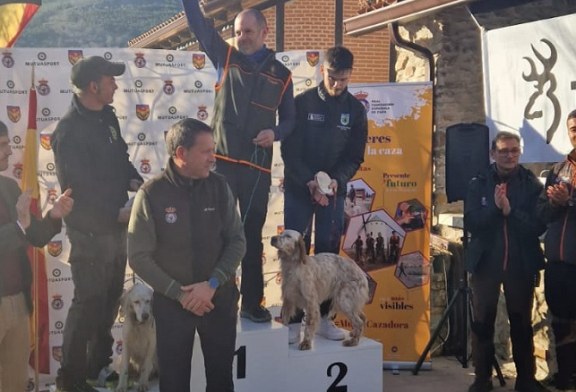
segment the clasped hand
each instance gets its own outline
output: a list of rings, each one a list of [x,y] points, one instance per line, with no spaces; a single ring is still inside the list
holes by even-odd
[[[180,287],[183,292],[179,300],[183,308],[198,316],[202,316],[214,309],[214,305],[212,302],[215,290],[210,287],[207,281],[206,281]]]

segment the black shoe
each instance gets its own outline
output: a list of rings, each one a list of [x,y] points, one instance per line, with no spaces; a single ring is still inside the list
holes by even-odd
[[[524,381],[517,380],[515,384],[514,390],[516,391],[523,392],[550,392],[550,390],[543,385],[543,384],[536,380]]]
[[[468,392],[488,392],[492,390],[493,388],[492,380],[490,379],[486,381],[480,380],[475,380],[473,384],[471,384],[468,390]]]
[[[246,318],[254,322],[258,323],[271,322],[271,315],[269,311],[264,307],[260,305],[255,306],[247,307],[242,307],[240,314],[241,318]]]

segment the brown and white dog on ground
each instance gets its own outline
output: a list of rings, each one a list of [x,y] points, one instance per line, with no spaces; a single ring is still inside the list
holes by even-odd
[[[320,320],[320,304],[329,298],[332,302],[332,307],[328,318],[337,312],[347,317],[352,326],[349,339],[343,341],[343,346],[353,346],[357,345],[362,334],[366,318],[362,309],[369,299],[368,288],[368,281],[365,273],[353,260],[330,253],[322,253],[312,256],[307,255],[304,241],[302,236],[299,232],[292,230],[285,230],[282,234],[272,237],[271,245],[277,248],[281,266],[282,282],[281,286],[283,303],[281,311],[282,321],[285,326],[298,309],[303,309],[306,315],[305,322],[304,336],[299,345],[299,350],[307,350],[311,348],[311,344]]]
[[[136,283],[122,295],[120,302],[120,316],[124,318],[122,333],[123,342],[122,347],[122,355],[117,388],[115,392],[126,392],[128,388],[129,371],[132,364],[140,374],[137,388],[138,392],[146,392],[149,388],[149,379],[156,366],[156,332],[155,321],[152,312],[152,296],[153,292],[151,288],[141,283]]]

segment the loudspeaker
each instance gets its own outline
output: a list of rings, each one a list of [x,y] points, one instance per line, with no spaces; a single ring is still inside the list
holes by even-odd
[[[489,149],[489,130],[486,125],[475,123],[461,123],[449,126],[446,130],[446,146],[445,173],[447,201],[451,202],[465,199],[469,181],[480,172],[487,168],[490,164]]]

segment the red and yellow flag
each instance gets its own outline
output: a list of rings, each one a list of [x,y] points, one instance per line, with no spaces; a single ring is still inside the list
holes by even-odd
[[[28,23],[41,5],[41,0],[0,0],[0,48],[5,48],[12,47]]]
[[[50,374],[49,349],[48,291],[47,286],[47,279],[45,258],[43,249],[30,246],[27,251],[33,272],[33,284],[32,291],[34,303],[34,309],[31,320],[31,350],[30,363],[38,373]],[[41,219],[42,215],[40,204],[40,194],[37,174],[38,160],[38,143],[36,119],[37,107],[37,98],[34,86],[34,76],[29,94],[28,128],[26,133],[21,186],[23,192],[28,191],[32,192],[31,213],[36,219]]]

